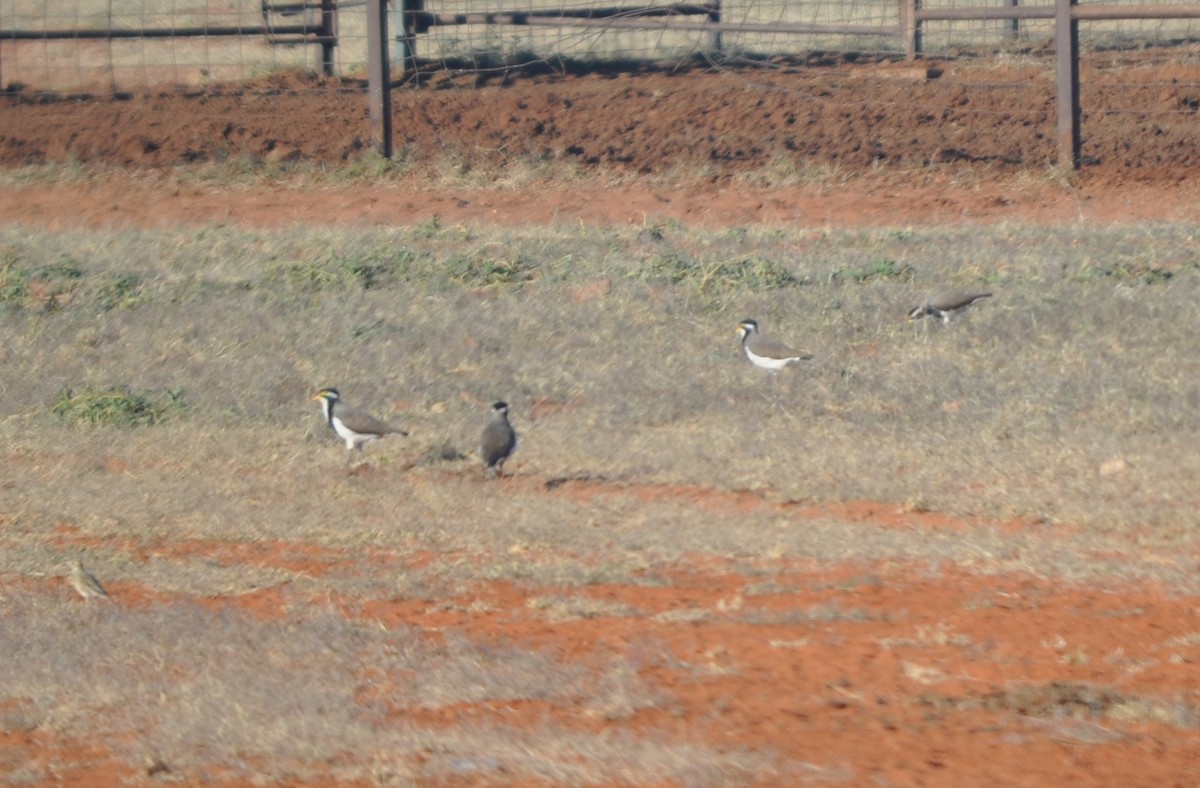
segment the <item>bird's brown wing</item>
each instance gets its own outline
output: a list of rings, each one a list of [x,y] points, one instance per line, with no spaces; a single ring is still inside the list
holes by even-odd
[[[344,425],[352,431],[367,434],[377,434],[381,435],[392,433],[407,435],[405,431],[389,424],[367,413],[357,409],[345,406],[340,406],[334,410],[335,417],[341,420]]]
[[[483,460],[490,466],[511,453],[515,443],[515,434],[508,424],[497,421],[492,421],[484,428],[480,443],[480,453]]]
[[[797,351],[782,343],[760,334],[751,338],[749,342],[749,348],[756,356],[778,359],[793,358],[809,359],[811,355]]]

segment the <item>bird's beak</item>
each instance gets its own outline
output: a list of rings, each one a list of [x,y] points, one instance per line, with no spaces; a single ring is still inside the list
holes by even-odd
[[[324,391],[320,391],[315,394],[311,399],[315,401],[323,399],[324,395]]]

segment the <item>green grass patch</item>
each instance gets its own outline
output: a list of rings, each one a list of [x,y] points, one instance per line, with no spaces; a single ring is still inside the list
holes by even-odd
[[[913,266],[906,264],[901,264],[886,258],[874,259],[861,268],[842,268],[835,271],[833,275],[834,279],[845,279],[860,284],[864,284],[880,281],[895,280],[903,282],[910,282],[915,278],[917,271]]]
[[[115,386],[104,388],[86,386],[79,389],[65,388],[60,391],[56,400],[51,407],[52,413],[68,422],[85,424],[90,426],[133,427],[149,426],[160,422],[169,412],[184,407],[180,390],[168,390],[157,402],[144,394],[132,392],[127,386]]]
[[[481,287],[503,285],[513,285],[534,281],[539,275],[539,265],[531,260],[517,256],[511,259],[492,257],[482,252],[451,256],[443,265],[446,278],[454,284],[467,287]]]
[[[776,290],[804,284],[803,280],[785,266],[772,260],[756,256],[706,261],[695,259],[676,251],[652,255],[647,261],[629,273],[637,280],[660,285],[683,286],[705,293],[727,292],[731,289]]]

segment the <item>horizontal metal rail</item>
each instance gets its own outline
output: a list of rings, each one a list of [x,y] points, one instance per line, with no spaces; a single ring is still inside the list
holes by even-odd
[[[1029,19],[1053,19],[1056,13],[1054,6],[998,6],[996,7],[961,8],[916,8],[915,17],[919,22],[932,21],[963,21]]]
[[[0,29],[0,40],[54,40],[161,38],[216,36],[282,36],[286,35],[319,36],[323,33],[319,26],[290,25],[286,26],[258,26],[119,29],[44,30],[40,31]]]
[[[1149,19],[1200,18],[1200,4],[1190,5],[1162,5],[1121,7],[1117,6],[1077,5],[1072,7],[1071,18],[1078,20],[1124,20]]]
[[[633,13],[627,11],[624,16],[600,17],[571,16],[555,12],[543,14],[533,12],[441,14],[418,12],[414,15],[418,31],[427,27],[465,25],[499,25],[557,27],[597,27],[617,29],[683,30],[690,31],[809,33],[826,34],[899,36],[903,30],[898,26],[826,25],[794,23],[739,23],[696,21],[674,18],[683,15],[674,13]]]
[[[917,8],[915,14],[917,21],[963,21],[988,20],[1053,19],[1057,13],[1053,5],[1033,6],[1008,6],[965,8]],[[1073,5],[1070,18],[1078,21],[1200,18],[1200,4],[1192,5],[1165,5],[1121,7],[1113,6]]]

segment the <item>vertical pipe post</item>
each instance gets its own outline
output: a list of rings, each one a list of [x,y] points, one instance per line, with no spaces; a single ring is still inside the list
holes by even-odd
[[[370,141],[380,155],[387,159],[392,157],[392,141],[390,71],[388,47],[387,0],[367,0],[368,89]]]
[[[322,49],[322,55],[323,73],[327,76],[333,76],[335,71],[334,50],[337,44],[337,33],[335,0],[321,0],[320,9],[321,18],[319,36]]]
[[[1015,40],[1019,38],[1020,28],[1020,20],[1015,17],[1007,21],[1006,25],[1008,33],[1010,39]],[[1004,0],[1004,5],[1015,8],[1019,6],[1019,0]]]
[[[917,19],[917,11],[920,7],[921,0],[898,0],[901,25],[905,41],[906,57],[911,61],[922,55],[921,27]]]
[[[722,34],[720,29],[715,29],[708,34],[709,50],[715,54],[719,54],[722,49]],[[713,24],[720,24],[721,20],[721,5],[720,0],[712,0],[713,9],[708,13],[708,21]]]
[[[1077,169],[1080,163],[1081,143],[1081,108],[1080,101],[1078,20],[1074,19],[1072,12],[1077,0],[1055,0],[1056,6],[1055,29],[1057,105],[1057,136],[1059,165],[1065,168]]]
[[[418,25],[418,15],[424,11],[424,0],[395,0],[396,12],[399,20],[400,34],[398,38],[398,55],[401,62],[400,67],[405,73],[416,70],[416,37],[419,32],[424,32]]]

